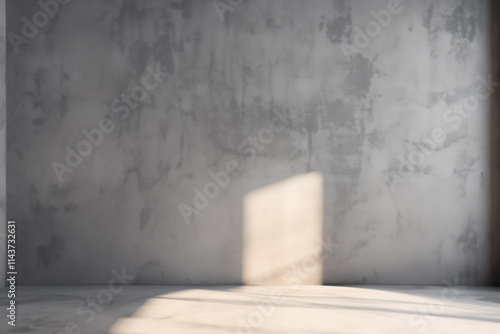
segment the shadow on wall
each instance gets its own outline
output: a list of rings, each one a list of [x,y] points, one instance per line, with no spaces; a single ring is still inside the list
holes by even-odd
[[[490,169],[491,175],[490,220],[491,224],[490,228],[491,234],[490,238],[491,246],[490,260],[491,274],[491,283],[496,286],[500,286],[500,211],[498,207],[498,202],[500,198],[500,161],[499,157],[500,121],[499,113],[500,99],[500,93],[496,89],[491,98],[490,117]],[[496,82],[500,80],[500,23],[499,19],[500,15],[500,4],[496,1],[490,1],[491,8],[490,12],[491,26],[491,65],[492,80]]]

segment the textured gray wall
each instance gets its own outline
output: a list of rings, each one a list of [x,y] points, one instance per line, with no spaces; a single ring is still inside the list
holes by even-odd
[[[490,199],[491,207],[491,236],[490,234],[491,252],[490,264],[491,270],[491,284],[500,286],[500,209],[498,206],[500,195],[500,118],[499,114],[500,110],[500,93],[497,89],[492,96],[490,123],[490,135],[491,143],[490,147],[491,167],[492,174],[491,177],[491,195]],[[494,0],[491,4],[491,69],[494,80],[500,82],[500,4]]]
[[[0,0],[0,287],[5,286],[6,262],[6,211],[6,140],[6,100],[5,95],[6,91],[5,78],[6,55],[5,34],[6,25],[5,4],[5,0]]]
[[[234,283],[243,282],[248,196],[309,172],[322,174],[322,221],[306,220],[296,237],[309,233],[311,224],[321,224],[322,234],[314,237],[330,239],[337,245],[320,264],[324,283],[365,283],[444,284],[449,280],[464,284],[485,284],[489,274],[489,218],[488,101],[493,87],[480,83],[489,77],[489,25],[487,1],[335,1],[245,0],[220,17],[211,1],[71,1],[60,5],[56,13],[33,34],[9,48],[7,56],[8,164],[8,215],[18,222],[19,247],[18,256],[21,283],[107,283],[112,269],[123,268],[135,275],[135,283]],[[34,1],[7,1],[8,31],[23,36],[23,15],[31,22],[41,7]],[[202,190],[213,180],[209,173],[223,171],[232,160],[240,165],[230,182],[213,198],[203,201],[194,189]],[[99,128],[109,133],[92,137],[97,144],[86,144],[84,132]],[[152,68],[162,72],[158,85],[149,74]],[[68,154],[67,149],[80,151],[85,157]],[[288,271],[280,267],[276,276]],[[126,96],[135,93],[136,101]]]

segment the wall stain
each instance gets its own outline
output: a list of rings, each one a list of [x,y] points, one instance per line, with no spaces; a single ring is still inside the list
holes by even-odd
[[[348,74],[345,80],[346,89],[346,93],[356,98],[366,98],[371,86],[371,81],[375,73],[374,67],[371,61],[359,54],[355,54],[351,59],[348,65],[349,69]]]
[[[475,254],[478,250],[478,236],[473,226],[474,226],[473,221],[469,220],[469,222],[465,230],[457,239],[457,244],[462,247],[462,250],[467,254]]]
[[[44,246],[40,245],[37,248],[37,264],[40,266],[47,267],[57,261],[61,259],[62,254],[65,247],[65,242],[62,236],[56,233],[53,233],[48,244]]]

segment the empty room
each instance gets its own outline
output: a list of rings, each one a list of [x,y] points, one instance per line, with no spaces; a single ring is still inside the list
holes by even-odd
[[[1,310],[0,333],[73,334],[209,334],[214,333],[373,334],[500,334],[500,45],[500,2],[493,0],[0,0],[0,306]]]

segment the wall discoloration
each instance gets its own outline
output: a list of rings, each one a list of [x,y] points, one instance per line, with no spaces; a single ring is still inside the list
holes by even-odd
[[[445,28],[448,32],[452,34],[454,38],[462,39],[466,39],[470,42],[472,42],[476,34],[475,5],[473,1],[463,0],[462,3],[456,6],[451,15],[446,21]]]
[[[47,267],[56,262],[60,260],[63,254],[65,247],[65,242],[62,236],[56,233],[52,234],[48,244],[44,245],[37,246],[37,264],[44,267]]]
[[[478,237],[477,233],[474,229],[474,222],[470,222],[470,223],[466,228],[464,232],[459,236],[457,240],[457,244],[462,247],[463,252],[467,254],[476,254],[478,250]]]
[[[335,18],[326,20],[324,15],[320,16],[322,21],[319,25],[319,31],[325,30],[326,35],[332,44],[338,44],[348,42],[351,36],[352,32],[352,23],[351,8],[348,4],[347,7],[343,0],[333,1],[334,17]]]
[[[347,94],[359,99],[365,98],[369,92],[371,84],[372,77],[374,76],[374,68],[372,63],[366,58],[358,54],[353,57],[348,66],[349,70],[347,77],[345,81]]]
[[[140,219],[140,230],[143,230],[146,225],[149,221],[152,210],[147,208],[145,208],[141,210]]]
[[[438,43],[446,41],[442,38],[447,35],[451,36],[451,43],[452,49],[449,53],[453,53],[458,61],[465,62],[468,56],[472,55],[470,48],[480,29],[483,34],[486,31],[484,23],[479,25],[480,20],[487,20],[488,1],[477,1],[463,0],[461,1],[444,1],[430,4],[423,19],[423,25],[428,29],[429,35],[433,49],[433,56],[440,47]],[[446,35],[440,36],[444,33]]]

